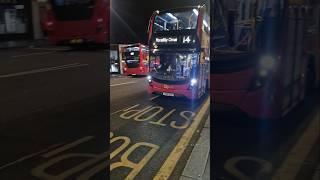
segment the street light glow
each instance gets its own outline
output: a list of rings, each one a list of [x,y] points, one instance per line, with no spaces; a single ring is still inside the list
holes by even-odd
[[[198,17],[199,12],[198,14],[198,10],[194,9],[193,10],[194,14],[196,14]]]

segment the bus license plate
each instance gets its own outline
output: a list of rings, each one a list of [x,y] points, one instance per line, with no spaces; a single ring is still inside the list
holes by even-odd
[[[173,98],[174,94],[173,93],[169,93],[163,92],[163,95],[166,96],[172,96]]]

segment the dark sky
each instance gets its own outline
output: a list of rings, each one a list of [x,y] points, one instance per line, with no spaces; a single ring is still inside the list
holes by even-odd
[[[142,43],[146,43],[147,35],[148,21],[152,14],[156,10],[161,10],[187,6],[201,5],[205,3],[207,4],[208,0],[111,0],[111,8],[110,15],[111,19],[110,23],[111,37],[111,43],[124,43],[122,44],[131,43],[136,43],[140,42]]]

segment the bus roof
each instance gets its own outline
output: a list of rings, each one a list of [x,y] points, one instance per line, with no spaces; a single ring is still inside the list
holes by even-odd
[[[134,43],[132,44],[121,44],[122,47],[133,47],[140,46],[148,48],[149,47],[141,43]]]
[[[175,11],[183,11],[193,9],[199,9],[205,7],[205,5],[200,5],[196,6],[188,6],[176,8],[161,10],[157,10],[153,12],[165,13]]]

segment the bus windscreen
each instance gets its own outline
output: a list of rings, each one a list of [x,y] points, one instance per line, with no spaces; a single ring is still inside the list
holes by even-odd
[[[124,52],[123,54],[123,58],[126,63],[127,67],[130,68],[136,68],[138,67],[140,63],[139,56],[139,51],[133,51],[129,52]]]
[[[176,81],[182,80],[183,81],[190,79],[193,73],[195,73],[196,65],[197,67],[198,54],[186,53],[173,53],[175,54],[167,53],[169,54],[153,55],[150,58],[150,69],[152,76],[158,79]]]
[[[93,11],[94,0],[52,0],[53,10],[55,15],[58,20],[65,21],[85,20],[89,19],[92,17]]]
[[[88,6],[93,4],[93,0],[53,0],[53,4],[56,6],[72,6],[77,5],[84,6]]]

